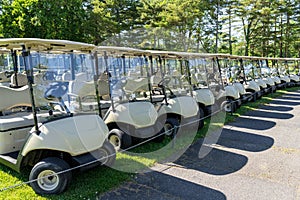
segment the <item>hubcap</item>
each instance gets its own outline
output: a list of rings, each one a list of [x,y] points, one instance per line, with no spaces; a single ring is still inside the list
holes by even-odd
[[[120,139],[119,137],[115,135],[111,135],[109,139],[110,141],[114,146],[119,148],[121,144]]]
[[[99,161],[103,164],[106,164],[109,158],[107,157],[109,156],[107,151],[106,151],[103,149],[99,149],[100,157],[101,160]]]
[[[37,178],[38,178],[37,182],[40,188],[46,191],[50,191],[55,189],[58,186],[59,182],[59,177],[54,171],[50,170],[44,170],[39,174]]]
[[[168,136],[172,135],[172,134],[174,130],[173,129],[172,131],[173,127],[171,124],[167,123],[164,125],[164,130],[166,135]]]

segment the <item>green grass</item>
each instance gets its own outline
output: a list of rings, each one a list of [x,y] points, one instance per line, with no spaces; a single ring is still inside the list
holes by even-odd
[[[135,172],[140,172],[146,170],[158,162],[173,161],[168,159],[171,158],[176,159],[176,155],[179,155],[192,143],[203,137],[211,131],[221,128],[223,124],[236,120],[234,119],[250,110],[257,108],[261,105],[269,103],[274,98],[284,94],[288,91],[294,91],[300,89],[297,87],[284,90],[279,90],[275,93],[264,96],[259,100],[255,102],[249,102],[241,106],[235,114],[227,114],[225,119],[224,114],[220,113],[210,119],[205,119],[205,125],[199,132],[192,132],[188,130],[183,130],[181,135],[178,136],[175,143],[169,139],[165,139],[161,142],[150,142],[125,153],[118,153],[115,165],[116,170],[100,166],[81,173],[75,173],[72,182],[68,188],[67,191],[60,195],[42,196],[35,194],[29,185],[23,185],[16,188],[10,189],[0,192],[0,199],[54,199],[52,200],[61,199],[95,199],[100,194],[117,187],[123,183],[132,180],[135,175]],[[28,175],[20,174],[2,165],[0,167],[0,189],[24,182],[28,180]]]

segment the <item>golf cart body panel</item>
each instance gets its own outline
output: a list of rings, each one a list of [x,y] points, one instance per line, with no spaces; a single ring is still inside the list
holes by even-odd
[[[157,112],[154,106],[149,102],[143,101],[139,101],[141,102],[131,102],[119,103],[115,105],[114,110],[110,109],[107,116],[105,116],[105,122],[106,124],[113,123],[126,123],[131,125],[135,127],[136,129],[155,125],[157,120],[158,116]]]
[[[35,134],[33,129],[31,130],[31,134],[22,150],[22,155],[25,157],[30,151],[38,149],[46,149],[59,151],[68,153],[72,156],[77,156],[81,154],[95,150],[101,147],[108,135],[108,129],[99,116],[95,115],[83,115],[79,116],[68,117],[58,120],[53,121],[42,124],[39,128],[40,132],[39,135]],[[84,124],[85,126],[80,125]]]
[[[159,116],[161,116],[169,114],[175,114],[184,118],[189,118],[194,117],[198,115],[198,105],[195,99],[188,96],[178,96],[180,97],[171,98],[167,100],[168,104],[167,105],[163,103],[163,104],[159,106],[159,112],[158,110]]]
[[[233,82],[233,85],[238,91],[240,95],[245,95],[246,93],[246,91],[243,85],[243,84],[235,82],[234,84]]]
[[[239,91],[233,86],[232,85],[228,85],[224,87],[226,92],[226,96],[229,97],[233,98],[235,100],[239,99],[240,97]]]
[[[211,90],[207,88],[202,88],[200,89],[194,90],[193,92],[193,96],[196,100],[199,103],[203,104],[205,106],[210,106],[214,104],[215,103],[215,99],[213,94]]]

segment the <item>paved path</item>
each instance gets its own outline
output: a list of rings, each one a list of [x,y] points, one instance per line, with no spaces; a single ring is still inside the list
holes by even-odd
[[[106,193],[99,198],[102,199],[111,199],[115,200],[128,199],[132,200],[137,199],[203,199],[222,200],[226,199],[239,200],[271,200],[300,200],[300,91],[290,93],[276,99],[269,104],[263,106],[257,110],[248,112],[246,115],[239,117],[236,121],[225,126],[221,136],[217,144],[211,145],[213,149],[207,156],[202,159],[198,159],[198,153],[202,140],[191,146],[188,150],[180,159],[173,163],[154,166],[156,171],[144,174],[139,174],[134,181],[125,184],[113,191]]]

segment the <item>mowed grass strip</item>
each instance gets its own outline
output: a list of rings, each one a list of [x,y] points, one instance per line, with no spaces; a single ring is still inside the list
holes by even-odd
[[[175,144],[169,138],[165,138],[162,142],[152,142],[146,143],[127,152],[117,154],[117,159],[115,165],[116,170],[102,166],[96,167],[84,172],[75,172],[73,176],[72,182],[66,191],[59,195],[48,195],[42,196],[35,194],[31,187],[25,184],[18,187],[8,189],[0,192],[0,199],[51,199],[55,200],[80,199],[96,199],[100,194],[113,189],[128,181],[133,180],[136,172],[140,172],[146,170],[158,162],[163,162],[170,157],[180,151],[184,151],[190,144],[200,138],[203,138],[207,133],[209,129],[217,129],[223,127],[222,117],[220,117],[220,121],[218,124],[218,115],[212,125],[210,122],[211,119],[206,119],[204,127],[196,133],[191,133],[187,131],[181,136],[177,138]],[[238,117],[246,112],[257,108],[262,105],[269,103],[272,99],[287,93],[288,92],[299,90],[299,87],[295,87],[282,90],[277,90],[276,93],[266,95],[256,102],[248,102],[244,104],[238,109],[236,113],[226,115],[225,123],[233,121]],[[21,184],[24,182],[28,181],[28,173],[20,174],[0,164],[0,189],[8,188],[12,186]]]

